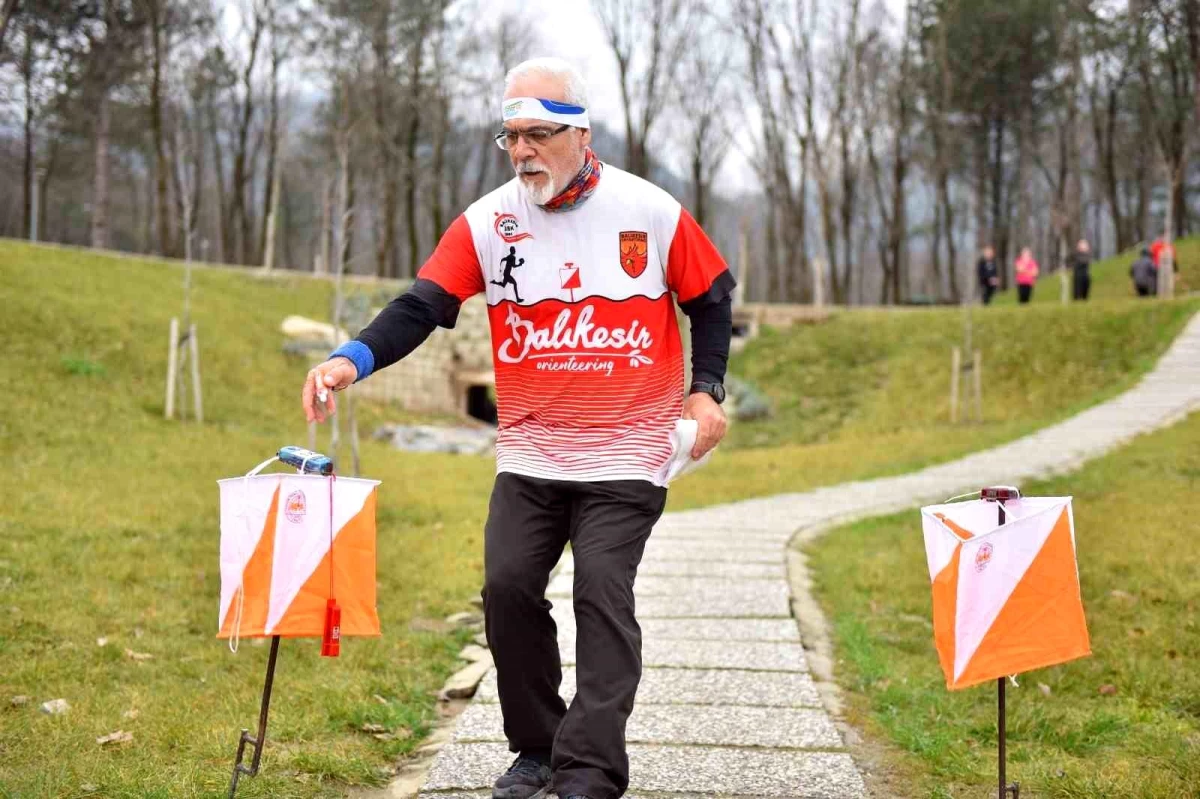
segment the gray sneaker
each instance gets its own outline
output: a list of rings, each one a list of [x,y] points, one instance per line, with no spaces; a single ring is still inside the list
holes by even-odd
[[[541,799],[545,796],[551,782],[552,774],[550,767],[535,759],[519,755],[506,772],[496,780],[492,793],[493,799]]]

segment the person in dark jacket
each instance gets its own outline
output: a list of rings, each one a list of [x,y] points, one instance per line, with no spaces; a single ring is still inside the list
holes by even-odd
[[[1085,239],[1080,239],[1074,252],[1068,260],[1073,273],[1073,299],[1079,301],[1086,301],[1089,295],[1091,282],[1090,273],[1091,254],[1089,242]]]
[[[1136,292],[1139,297],[1151,296],[1155,293],[1157,285],[1157,267],[1153,259],[1151,251],[1148,247],[1142,249],[1140,258],[1131,265],[1130,273]]]
[[[983,305],[989,305],[999,284],[999,274],[994,249],[990,244],[983,248],[981,256],[977,266],[977,271]]]

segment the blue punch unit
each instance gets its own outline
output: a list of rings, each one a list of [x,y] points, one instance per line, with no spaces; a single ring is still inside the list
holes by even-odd
[[[284,446],[276,453],[279,460],[297,469],[301,469],[304,473],[324,475],[328,476],[333,473],[334,467],[332,460],[326,456],[298,446]]]

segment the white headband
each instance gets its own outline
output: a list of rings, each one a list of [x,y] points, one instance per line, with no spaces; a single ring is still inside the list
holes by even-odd
[[[580,106],[544,99],[528,97],[518,97],[502,101],[502,123],[519,118],[540,120],[582,128],[590,128],[587,109]]]

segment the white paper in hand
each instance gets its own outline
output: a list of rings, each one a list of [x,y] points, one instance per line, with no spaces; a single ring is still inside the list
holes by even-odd
[[[715,448],[697,460],[690,456],[698,434],[698,421],[680,419],[675,421],[674,428],[671,432],[672,454],[667,463],[660,469],[657,482],[661,485],[665,486],[678,477],[702,466],[708,462]]]

